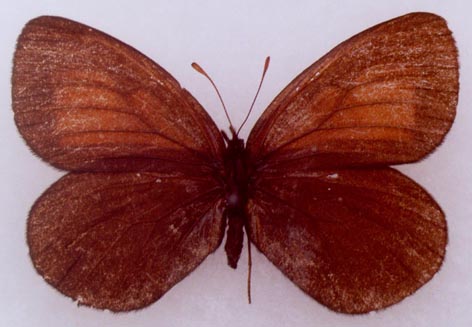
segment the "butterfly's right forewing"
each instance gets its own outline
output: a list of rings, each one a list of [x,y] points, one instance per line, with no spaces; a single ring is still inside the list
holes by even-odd
[[[248,139],[248,149],[253,162],[267,170],[302,169],[310,170],[319,168],[398,164],[419,160],[432,151],[443,139],[454,120],[459,86],[458,55],[454,40],[443,18],[430,13],[412,13],[375,26],[343,42],[295,78],[273,101],[257,122]]]

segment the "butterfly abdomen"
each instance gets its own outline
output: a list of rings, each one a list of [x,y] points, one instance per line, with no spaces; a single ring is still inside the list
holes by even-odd
[[[228,265],[233,268],[236,268],[242,249],[244,233],[243,229],[247,224],[247,216],[246,212],[247,198],[248,174],[247,162],[245,152],[244,141],[238,138],[236,134],[233,134],[233,138],[230,140],[226,138],[226,149],[224,157],[224,170],[226,206],[225,213],[224,213],[226,221],[228,227],[225,248],[228,260]]]

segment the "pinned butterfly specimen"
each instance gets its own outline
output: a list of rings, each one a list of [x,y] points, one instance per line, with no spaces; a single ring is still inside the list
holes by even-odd
[[[27,237],[31,258],[39,274],[60,292],[84,305],[115,311],[136,310],[155,302],[220,246],[226,233],[225,247],[229,266],[236,267],[245,237],[304,292],[332,310],[347,313],[362,313],[387,307],[407,297],[432,278],[443,262],[447,240],[447,228],[444,214],[432,197],[419,185],[388,165],[415,162],[430,154],[442,141],[454,120],[458,94],[458,53],[451,33],[442,17],[427,13],[413,13],[379,24],[345,41],[300,74],[272,102],[253,127],[246,143],[232,125],[229,136],[220,131],[201,105],[164,69],[128,45],[92,28],[60,17],[39,17],[27,23],[18,40],[13,69],[13,108],[18,129],[32,150],[48,163],[69,172],[43,193],[31,209],[27,225]]]

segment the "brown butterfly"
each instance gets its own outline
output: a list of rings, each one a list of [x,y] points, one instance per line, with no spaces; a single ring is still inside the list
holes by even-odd
[[[437,148],[452,125],[458,98],[458,54],[451,33],[442,17],[427,13],[413,13],[379,24],[345,41],[300,74],[273,101],[253,127],[246,144],[231,125],[231,137],[221,132],[199,103],[164,69],[131,47],[93,28],[60,17],[39,17],[29,22],[20,34],[14,58],[13,82],[13,108],[18,129],[33,151],[52,166],[70,171],[44,192],[31,209],[27,227],[27,238],[33,265],[46,281],[59,291],[85,305],[115,311],[137,310],[154,302],[199,265],[211,253],[218,248],[227,232],[225,247],[230,267],[236,267],[241,252],[244,234],[277,267],[307,294],[336,312],[361,313],[384,308],[407,297],[432,278],[442,264],[448,235],[445,217],[437,203],[421,186],[388,165],[418,161]]]

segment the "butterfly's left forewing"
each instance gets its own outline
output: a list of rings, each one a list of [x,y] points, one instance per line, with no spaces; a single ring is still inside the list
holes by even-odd
[[[61,169],[80,171],[106,171],[141,170],[165,172],[192,172],[205,170],[209,162],[214,164],[220,161],[224,146],[222,138],[217,127],[198,102],[164,69],[136,50],[114,38],[90,27],[64,18],[44,16],[32,20],[25,26],[18,40],[14,61],[12,84],[13,108],[18,129],[32,150],[49,163]]]

